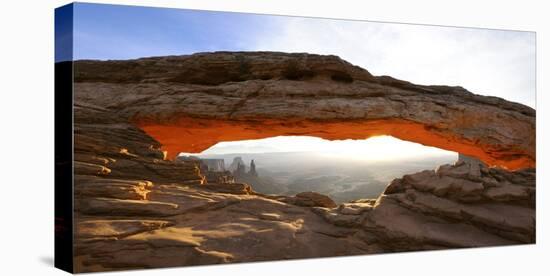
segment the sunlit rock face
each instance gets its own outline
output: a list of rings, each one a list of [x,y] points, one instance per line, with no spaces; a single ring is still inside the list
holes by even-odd
[[[404,251],[535,243],[535,230],[535,164],[535,111],[527,107],[496,98],[476,96],[459,88],[418,86],[386,77],[376,77],[333,56],[272,53],[217,53],[188,56],[105,62],[93,61],[76,61],[74,119],[74,213],[75,271],[80,272],[336,256]],[[379,197],[337,204],[327,196],[306,192],[294,197],[258,194],[246,184],[229,181],[209,181],[198,159],[167,160],[164,150],[170,153],[200,151],[220,141],[259,138],[284,134],[317,136],[329,139],[360,138],[383,134],[459,152],[468,156],[453,164],[404,176],[391,182]],[[513,171],[484,165],[501,165]]]
[[[535,167],[535,111],[529,107],[494,97],[475,95],[460,87],[416,85],[389,77],[374,77],[367,71],[334,56],[264,52],[220,52],[171,57],[148,58],[126,61],[80,61],[75,63],[75,78],[79,97],[97,105],[112,108],[121,116],[139,127],[162,144],[162,149],[168,151],[168,157],[173,158],[180,152],[200,152],[220,142],[262,138],[284,135],[305,135],[330,139],[364,139],[372,136],[385,135],[457,152],[480,159],[487,164],[512,170]]]

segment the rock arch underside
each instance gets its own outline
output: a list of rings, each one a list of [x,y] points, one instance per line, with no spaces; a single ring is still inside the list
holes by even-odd
[[[335,56],[265,52],[218,52],[120,61],[75,61],[75,165],[76,271],[87,271],[251,261],[364,254],[386,252],[535,243],[535,112],[532,108],[495,97],[476,95],[460,87],[417,85],[385,76],[376,76]],[[180,152],[200,152],[220,142],[264,138],[279,135],[308,135],[331,140],[346,139],[363,139],[373,136],[384,135],[458,152],[464,157],[455,163],[395,179],[378,198],[358,200],[337,205],[328,197],[315,193],[305,193],[294,196],[266,195],[255,192],[245,183],[220,183],[207,178],[196,160],[177,161],[173,158]]]

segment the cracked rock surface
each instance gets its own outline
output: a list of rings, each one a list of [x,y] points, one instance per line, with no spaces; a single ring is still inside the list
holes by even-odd
[[[535,243],[535,227],[534,110],[498,98],[477,96],[457,87],[419,86],[387,77],[377,77],[334,56],[274,53],[222,53],[153,58],[128,61],[76,61],[74,114],[75,118],[75,271],[80,272],[336,256],[405,251]],[[351,139],[369,129],[384,130],[397,136],[407,134],[397,129],[416,130],[417,123],[422,126],[419,136],[425,142],[437,146],[438,141],[445,141],[491,164],[518,168],[513,171],[491,166],[466,158],[433,170],[406,175],[391,182],[378,198],[358,200],[337,205],[329,197],[315,193],[303,193],[293,197],[261,194],[254,191],[245,183],[207,183],[196,161],[170,161],[170,151],[193,144],[199,148],[215,143],[219,139],[246,139],[266,125],[280,133],[288,131],[335,139],[342,135]],[[212,137],[209,127],[220,133],[227,129],[228,137]],[[162,134],[166,130],[174,130],[172,140]],[[252,131],[238,136],[239,130],[251,126]]]

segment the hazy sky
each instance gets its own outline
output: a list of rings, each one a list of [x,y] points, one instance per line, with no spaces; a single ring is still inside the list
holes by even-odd
[[[493,95],[535,107],[535,34],[530,32],[507,31],[399,24],[276,16],[174,9],[91,4],[77,3],[75,7],[74,36],[75,45],[74,53],[75,59],[127,59],[148,56],[188,54],[198,52],[227,50],[232,51],[253,51],[257,50],[313,53],[337,55],[378,75],[387,75],[420,84],[460,85],[477,94]]]
[[[399,159],[409,159],[417,157],[420,155],[438,157],[450,156],[455,157],[456,153],[401,140],[388,136],[383,136],[373,137],[367,140],[344,140],[330,141],[315,137],[293,136],[280,136],[264,139],[227,142],[222,142],[201,153],[205,154],[249,153],[268,152],[313,152],[327,156],[341,157],[344,156],[348,159],[364,160],[364,159],[381,161]]]
[[[386,75],[420,84],[459,85],[476,94],[497,96],[512,101],[522,103],[535,108],[535,33],[524,32],[399,24],[245,14],[157,8],[87,4],[77,3],[75,7],[74,34],[74,59],[128,59],[149,56],[189,54],[197,52],[216,51],[269,51],[302,52],[337,55],[353,64],[363,67],[375,75]]]

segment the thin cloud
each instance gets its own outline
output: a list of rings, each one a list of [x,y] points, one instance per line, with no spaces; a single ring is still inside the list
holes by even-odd
[[[324,19],[276,17],[271,28],[256,39],[254,49],[291,52],[304,52],[337,55],[356,65],[363,67],[376,75],[388,75],[420,84],[435,84],[461,86],[477,94],[497,96],[505,99],[535,107],[535,34],[530,32],[505,31],[384,23],[334,20]]]

